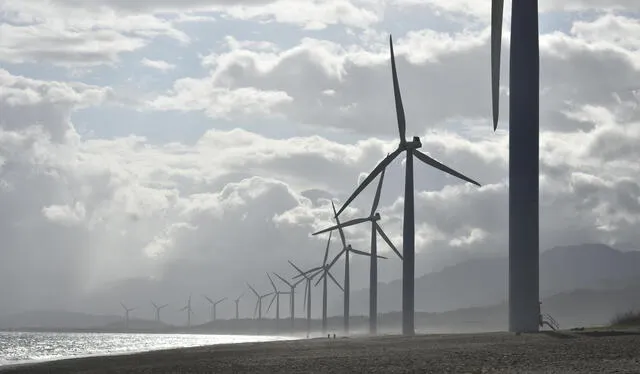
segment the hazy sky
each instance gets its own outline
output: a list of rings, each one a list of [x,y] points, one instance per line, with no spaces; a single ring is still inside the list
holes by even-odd
[[[470,256],[506,254],[506,213],[509,5],[505,11],[501,129],[495,134],[490,126],[489,0],[0,0],[0,311],[60,305],[122,279],[152,276],[180,295],[207,290],[212,297],[237,295],[248,281],[267,291],[265,270],[291,275],[286,258],[308,267],[320,261],[325,241],[308,234],[331,223],[329,197],[342,202],[359,181],[398,142],[386,38],[393,32],[409,135],[421,135],[424,151],[484,184],[481,188],[461,183],[419,164],[416,168],[417,276]],[[636,0],[541,0],[541,247],[588,242],[601,242],[635,247],[640,241],[639,160],[640,121],[633,89],[640,88],[640,3]],[[387,172],[381,206],[382,226],[401,249],[402,159]],[[392,256],[380,268],[381,281],[400,278],[400,262]],[[371,203],[373,184],[344,216],[365,215]],[[366,285],[366,259],[356,258],[352,284],[355,289]],[[355,248],[368,250],[368,227],[347,231]],[[335,272],[341,277],[341,262]]]

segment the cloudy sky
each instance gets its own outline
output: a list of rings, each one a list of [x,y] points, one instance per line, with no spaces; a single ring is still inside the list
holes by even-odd
[[[410,136],[421,135],[424,152],[483,183],[481,188],[459,182],[421,165],[416,166],[417,276],[472,256],[506,255],[507,122],[503,120],[496,134],[490,128],[488,0],[0,0],[0,294],[1,312],[68,305],[89,294],[104,292],[133,277],[166,285],[154,297],[172,299],[194,291],[231,297],[244,291],[246,280],[267,291],[266,270],[291,275],[286,258],[308,267],[320,262],[326,239],[309,235],[331,223],[329,198],[342,202],[367,172],[397,144],[387,39],[393,33]],[[640,88],[640,2],[633,0],[541,0],[541,248],[596,241],[635,248],[639,241],[640,187],[638,183],[640,126],[635,89]],[[381,205],[382,226],[401,249],[402,159],[398,159],[387,172]],[[501,119],[508,119],[508,5],[505,12]],[[354,217],[367,214],[375,185],[371,186],[344,215]],[[400,262],[392,256],[381,265],[380,276],[383,281],[399,278]],[[368,227],[347,231],[353,246],[367,251]],[[366,286],[366,259],[356,258],[353,288]],[[121,299],[138,297],[130,284]]]

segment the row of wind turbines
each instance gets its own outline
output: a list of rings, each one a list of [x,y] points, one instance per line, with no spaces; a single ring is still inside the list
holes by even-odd
[[[422,145],[419,137],[415,136],[411,141],[406,141],[406,122],[397,73],[392,37],[389,41],[393,87],[399,134],[399,145],[395,150],[386,156],[360,184],[338,211],[332,201],[333,216],[336,222],[334,226],[312,233],[316,235],[330,233],[321,265],[304,271],[289,261],[298,273],[290,281],[277,274],[273,274],[290,287],[290,291],[279,291],[269,273],[268,277],[274,291],[263,294],[258,293],[255,288],[247,284],[256,297],[256,312],[258,319],[262,319],[262,300],[266,297],[273,295],[269,309],[275,300],[276,306],[276,319],[279,320],[280,295],[290,295],[291,321],[292,325],[295,317],[294,300],[295,287],[304,280],[306,283],[303,307],[307,313],[307,327],[310,333],[311,315],[311,284],[315,279],[315,286],[323,281],[322,327],[323,334],[327,329],[327,292],[329,278],[344,293],[344,332],[349,334],[350,306],[350,254],[370,257],[370,274],[369,333],[377,334],[377,282],[378,259],[388,259],[378,254],[377,247],[378,234],[403,263],[403,333],[409,335],[415,334],[414,319],[415,227],[414,200],[414,157],[425,164],[464,181],[480,186],[476,181],[439,162],[418,150]],[[378,223],[381,218],[378,210],[386,167],[402,153],[406,153],[403,235],[403,253],[401,254]],[[368,216],[341,222],[340,215],[349,205],[376,177],[380,177],[370,211]],[[371,225],[371,249],[369,253],[355,249],[347,242],[343,228],[364,223]],[[337,229],[339,233],[342,249],[329,263],[329,250],[332,234]],[[344,280],[342,286],[331,273],[331,269],[341,257],[344,257]],[[190,323],[191,308],[191,297],[183,310],[187,311],[189,325]],[[215,313],[215,303],[212,311]]]
[[[377,330],[377,260],[387,258],[377,254],[377,235],[378,233],[403,262],[402,331],[404,335],[414,335],[415,297],[414,279],[415,271],[414,157],[425,164],[464,181],[480,187],[478,182],[439,162],[418,150],[422,145],[419,137],[414,136],[411,141],[406,141],[406,123],[397,72],[391,35],[389,39],[393,86],[399,136],[399,146],[384,158],[360,184],[337,212],[332,202],[336,225],[312,234],[317,235],[330,232],[322,265],[304,271],[289,261],[298,273],[291,281],[275,275],[290,287],[290,292],[280,292],[269,275],[274,291],[261,296],[251,285],[248,285],[257,298],[256,309],[260,320],[263,298],[273,294],[271,303],[276,302],[276,318],[279,319],[279,295],[289,293],[292,324],[295,317],[294,308],[294,289],[302,280],[306,281],[304,307],[307,313],[307,327],[310,332],[311,316],[311,284],[317,276],[315,286],[323,282],[322,332],[327,330],[327,287],[329,278],[344,294],[344,331],[349,332],[349,296],[350,292],[349,257],[351,253],[370,257],[370,303],[369,312],[370,332],[375,334]],[[509,132],[509,309],[510,331],[519,332],[538,331],[539,303],[539,212],[539,53],[538,30],[538,0],[512,3],[510,71],[510,121],[512,125]],[[378,224],[381,215],[377,212],[385,170],[401,153],[406,153],[403,232],[403,250],[401,255]],[[493,128],[497,129],[499,106],[501,44],[504,0],[492,0],[491,45],[491,69],[493,116]],[[340,222],[339,216],[360,193],[379,175],[379,182],[369,216]],[[355,250],[346,240],[343,228],[362,223],[371,223],[371,253]],[[338,229],[343,249],[328,263],[328,253],[332,232]],[[343,254],[345,259],[344,286],[340,285],[330,271]],[[187,310],[190,322],[191,309],[190,302],[182,310]],[[123,305],[128,316],[129,310]]]

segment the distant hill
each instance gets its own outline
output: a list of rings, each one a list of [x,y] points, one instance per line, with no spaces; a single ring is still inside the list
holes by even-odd
[[[540,257],[540,268],[541,298],[578,289],[614,289],[640,283],[640,252],[635,251],[623,252],[602,244],[585,244],[572,246],[558,247],[543,252]],[[507,299],[508,285],[508,259],[504,257],[472,259],[417,278],[415,287],[417,311],[440,312],[476,306],[488,306],[502,303]],[[400,279],[392,282],[379,284],[379,313],[398,310],[401,305],[402,285]],[[351,300],[351,309],[354,314],[366,314],[368,310],[368,289],[352,291]],[[340,314],[342,309],[342,295],[333,292],[331,306],[331,314]]]
[[[640,311],[640,285],[636,285],[614,290],[607,289],[593,290],[582,289],[553,295],[542,300],[542,312],[550,314],[559,323],[561,328],[567,328],[585,326],[607,325],[615,315],[629,311]],[[505,302],[491,306],[459,309],[430,316],[425,320],[426,324],[432,323],[436,326],[471,326],[472,322],[484,326],[488,330],[505,330],[508,326],[508,306]]]

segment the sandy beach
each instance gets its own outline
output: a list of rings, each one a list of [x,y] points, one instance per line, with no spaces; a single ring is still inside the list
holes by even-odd
[[[548,333],[515,335],[507,333],[428,335],[412,337],[393,336],[326,339],[309,339],[295,341],[226,345],[159,351],[128,355],[72,359],[0,369],[2,373],[214,373],[416,373],[603,373],[640,373],[640,333]]]

